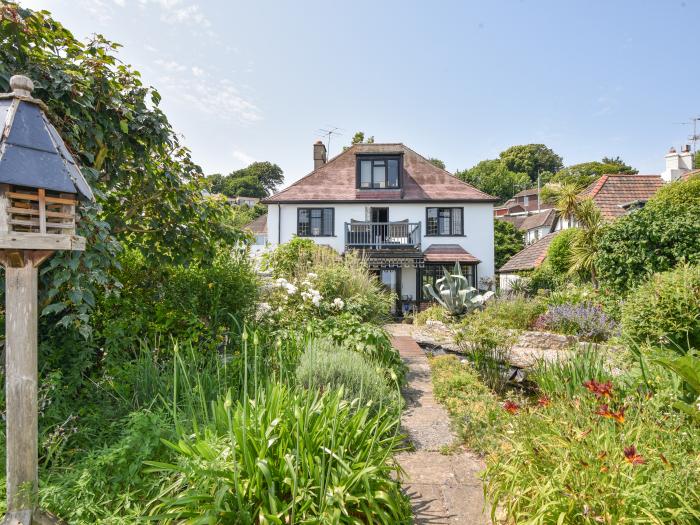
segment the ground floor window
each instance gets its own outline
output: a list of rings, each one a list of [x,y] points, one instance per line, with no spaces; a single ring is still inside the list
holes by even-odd
[[[420,286],[418,292],[420,299],[424,301],[428,301],[432,299],[423,292],[424,285],[429,284],[434,285],[436,281],[444,276],[443,268],[447,268],[448,272],[454,270],[454,263],[426,263],[424,268],[420,269]],[[460,265],[462,273],[466,278],[471,287],[476,288],[476,265],[461,263]]]

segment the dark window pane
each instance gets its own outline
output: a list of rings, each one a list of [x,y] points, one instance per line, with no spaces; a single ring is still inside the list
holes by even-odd
[[[438,208],[427,208],[427,216],[426,235],[437,235],[438,229],[438,220],[437,222]]]
[[[398,160],[394,159],[390,159],[388,162],[388,181],[387,183],[388,187],[396,188],[399,185],[398,180],[399,175],[398,172]]]
[[[372,185],[371,175],[372,171],[372,161],[361,161],[360,168],[360,188],[370,188]]]
[[[309,236],[309,209],[299,209],[298,214],[298,225],[297,234],[301,236]]]
[[[325,208],[327,209],[323,209],[323,236],[331,236],[334,234],[333,229],[333,214],[334,210],[330,208]]]
[[[439,209],[439,235],[450,235],[450,209]]]
[[[451,210],[452,214],[452,235],[463,235],[462,228],[462,214],[463,208],[455,208]]]

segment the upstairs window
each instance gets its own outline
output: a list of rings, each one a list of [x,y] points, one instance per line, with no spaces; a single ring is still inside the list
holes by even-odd
[[[357,156],[357,187],[361,189],[396,189],[400,187],[401,156]]]
[[[309,237],[334,236],[334,208],[298,208],[297,235],[301,237]]]
[[[462,236],[464,231],[463,224],[463,208],[442,208],[432,207],[427,209],[426,236]]]

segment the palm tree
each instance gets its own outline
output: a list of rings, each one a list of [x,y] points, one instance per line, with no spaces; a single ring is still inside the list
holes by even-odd
[[[598,287],[594,263],[598,248],[598,241],[604,222],[600,209],[590,197],[577,201],[572,212],[578,223],[579,227],[572,240],[569,259],[570,265],[569,274],[584,274],[589,275],[594,286]]]
[[[566,218],[570,227],[572,219],[576,214],[576,210],[580,201],[579,193],[581,188],[577,185],[573,183],[551,183],[545,186],[543,193],[546,200],[553,203],[560,217]]]

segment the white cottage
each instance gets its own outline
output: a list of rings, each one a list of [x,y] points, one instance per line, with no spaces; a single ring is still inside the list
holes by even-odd
[[[422,286],[442,275],[442,267],[460,263],[464,273],[475,287],[490,287],[494,276],[493,204],[497,199],[460,180],[402,144],[356,144],[327,162],[325,146],[319,141],[314,146],[314,171],[284,190],[262,201],[268,205],[268,242],[273,245],[288,242],[295,236],[308,237],[320,244],[328,245],[341,253],[351,250],[360,251],[385,285],[394,291],[401,300],[397,308],[406,309],[427,299],[421,294]]]

